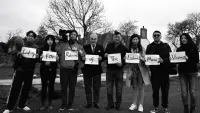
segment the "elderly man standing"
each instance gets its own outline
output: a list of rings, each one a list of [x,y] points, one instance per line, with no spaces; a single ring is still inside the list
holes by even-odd
[[[91,34],[90,37],[90,44],[84,46],[84,50],[86,54],[86,59],[87,57],[87,55],[95,55],[99,57],[98,60],[98,64],[85,64],[83,68],[82,69],[84,81],[85,89],[85,91],[87,103],[84,107],[87,108],[87,109],[92,107],[92,101],[94,106],[94,107],[98,109],[99,107],[99,97],[101,82],[101,76],[102,70],[101,63],[103,59],[104,53],[103,47],[101,45],[97,44],[98,38],[97,34]],[[92,97],[92,88],[93,90],[93,100]],[[91,59],[89,60],[93,60],[95,59]],[[85,58],[84,60],[86,60]]]

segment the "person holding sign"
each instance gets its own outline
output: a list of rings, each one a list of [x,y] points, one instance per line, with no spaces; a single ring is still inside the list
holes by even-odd
[[[180,78],[181,92],[182,100],[184,107],[184,113],[194,113],[196,105],[196,95],[197,81],[198,71],[197,64],[199,61],[199,53],[197,47],[192,40],[192,39],[188,33],[183,33],[180,37],[180,46],[177,50],[177,52],[185,52],[186,55],[185,56],[186,62],[179,63],[178,68],[179,80]],[[190,111],[188,105],[188,100],[190,94]]]
[[[150,65],[151,77],[151,81],[153,93],[153,101],[154,109],[149,112],[152,113],[156,113],[158,112],[159,100],[159,91],[161,87],[162,98],[162,102],[163,112],[165,113],[169,113],[168,108],[168,103],[169,85],[170,85],[169,76],[170,62],[169,57],[170,57],[169,53],[171,52],[171,48],[170,47],[167,43],[163,43],[161,40],[161,32],[159,31],[154,31],[153,33],[153,37],[154,41],[150,44],[147,47],[146,51],[146,55],[159,55],[159,61],[160,65]]]
[[[120,105],[122,101],[122,96],[123,78],[123,68],[125,64],[125,60],[124,59],[126,52],[128,52],[127,48],[122,44],[122,37],[120,32],[115,31],[113,38],[113,42],[108,44],[105,50],[105,58],[106,58],[110,56],[112,57],[110,59],[112,64],[111,65],[108,61],[106,75],[107,90],[107,94],[108,106],[104,109],[108,110],[114,108],[113,95],[113,88],[114,82],[115,80],[116,92],[116,101],[115,106],[116,110],[121,111]]]
[[[39,62],[39,58],[38,55],[39,51],[37,46],[34,43],[36,36],[35,32],[31,31],[28,31],[25,39],[24,45],[21,45],[21,43],[16,43],[15,48],[17,49],[14,54],[14,64],[13,66],[15,71],[14,74],[13,80],[7,102],[6,110],[2,113],[10,113],[13,109],[16,103],[20,93],[21,92],[18,109],[21,109],[25,111],[30,111],[31,109],[27,106],[25,105],[32,85],[33,76],[36,63]],[[21,51],[23,47],[34,49],[36,50],[36,53],[34,53],[34,57],[32,58],[27,58],[22,54],[33,54],[30,52],[25,53],[21,52]]]
[[[86,54],[86,56],[88,55],[95,55],[99,56],[98,60],[98,64],[97,65],[92,63],[90,64],[84,64],[84,67],[82,69],[84,81],[85,89],[85,91],[87,103],[84,107],[87,108],[87,109],[92,107],[92,103],[94,106],[94,107],[98,109],[99,107],[99,98],[101,82],[101,75],[102,71],[101,62],[103,61],[104,51],[103,47],[101,45],[97,44],[98,38],[97,34],[91,34],[90,37],[90,44],[84,46],[84,50]],[[89,59],[87,59],[87,57],[84,59],[87,60],[95,60],[91,58]],[[92,92],[91,87],[93,90],[93,95]],[[93,96],[93,100],[92,98]]]
[[[58,45],[56,49],[58,55],[60,60],[60,76],[61,92],[62,104],[59,110],[62,111],[66,109],[66,108],[69,110],[73,110],[72,107],[73,102],[74,100],[75,92],[75,88],[77,80],[77,75],[79,66],[79,62],[85,55],[85,53],[82,45],[78,44],[77,39],[78,34],[76,30],[69,30],[66,32],[63,33],[69,33],[69,40],[67,40],[67,35],[63,35],[62,31],[64,30],[60,30],[61,33],[64,39],[62,40],[63,42],[59,44]],[[67,93],[68,85],[69,87],[69,92],[68,101],[68,105],[67,102]],[[65,29],[64,31],[66,31]]]
[[[139,63],[133,63],[128,65],[129,71],[132,73],[129,79],[131,80],[131,82],[133,89],[133,102],[129,109],[131,110],[135,110],[138,106],[138,111],[143,112],[143,108],[144,92],[144,82],[146,85],[150,84],[149,71],[146,65],[145,64],[145,60],[144,55],[145,57],[145,51],[141,44],[141,39],[139,35],[135,34],[133,34],[130,39],[129,51],[132,53],[139,53]]]
[[[45,39],[44,47],[42,48],[43,54],[41,54],[40,58],[41,58],[40,73],[42,86],[41,95],[41,101],[42,105],[40,109],[40,110],[44,110],[45,108],[45,102],[47,91],[47,86],[48,88],[48,109],[53,109],[52,104],[52,98],[54,91],[54,86],[56,75],[56,70],[58,66],[57,67],[57,62],[53,60],[54,61],[49,61],[52,59],[58,60],[58,56],[54,56],[46,54],[44,54],[45,51],[54,52],[55,52],[55,45],[56,47],[55,41],[55,37],[52,35],[47,35]]]

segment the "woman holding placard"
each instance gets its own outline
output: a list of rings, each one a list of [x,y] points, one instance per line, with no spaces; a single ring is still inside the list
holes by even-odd
[[[131,64],[129,64],[129,72],[131,72],[132,73],[129,79],[131,80],[131,84],[133,88],[133,102],[129,109],[132,110],[133,110],[137,109],[137,105],[138,107],[138,111],[143,112],[143,108],[144,92],[144,80],[145,82],[145,84],[150,84],[149,73],[149,72],[146,65],[145,64],[145,60],[144,55],[145,57],[145,51],[141,44],[141,39],[139,35],[135,34],[133,34],[130,39],[129,51],[132,53],[139,53],[139,64],[135,63]],[[145,77],[145,80],[144,79]]]
[[[196,91],[197,79],[198,73],[197,64],[199,61],[199,53],[197,47],[192,40],[192,39],[188,33],[183,33],[180,37],[180,46],[177,50],[177,52],[184,51],[185,51],[186,57],[185,55],[186,61],[187,62],[179,63],[178,68],[179,77],[180,81],[181,89],[182,100],[184,107],[184,113],[194,113],[196,104]],[[191,106],[189,111],[188,102],[188,94],[190,94],[190,106]]]
[[[49,55],[51,51],[52,52],[55,52],[55,37],[52,35],[47,35],[45,39],[45,43],[43,48],[42,49],[43,53],[40,57],[42,61],[41,63],[40,70],[41,81],[42,83],[41,98],[42,108],[41,106],[40,110],[44,110],[45,108],[45,101],[47,90],[47,86],[48,88],[48,109],[52,109],[52,98],[54,91],[54,86],[56,75],[57,63],[56,61],[58,58],[56,54],[56,52],[54,56],[53,55]],[[48,50],[49,54],[45,52],[47,52]]]

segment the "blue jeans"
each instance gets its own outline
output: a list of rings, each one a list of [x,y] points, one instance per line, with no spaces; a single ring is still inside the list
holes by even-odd
[[[120,106],[120,105],[122,101],[122,96],[123,80],[123,71],[122,69],[120,70],[107,70],[106,75],[107,90],[107,94],[108,106],[110,106],[114,105],[113,98],[113,88],[115,82],[116,92],[116,97],[115,95],[116,99],[116,106]]]
[[[194,73],[179,73],[180,84],[181,86],[181,91],[182,101],[184,105],[188,105],[188,94],[190,94],[190,105],[196,105],[196,93],[197,79],[198,73],[196,72]]]

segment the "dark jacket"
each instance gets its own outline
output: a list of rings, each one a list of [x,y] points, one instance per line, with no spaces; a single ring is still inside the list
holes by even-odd
[[[158,55],[163,59],[163,63],[160,63],[160,65],[151,65],[149,66],[152,73],[153,72],[165,72],[169,73],[171,67],[170,64],[169,56],[170,58],[169,52],[170,54],[171,50],[170,46],[166,43],[161,42],[160,44],[155,44],[157,43],[153,42],[152,43],[148,45],[146,51],[146,55],[150,55],[148,54],[154,55]]]
[[[58,62],[50,62],[50,66],[46,66],[45,63],[45,61],[41,61],[41,64],[40,66],[41,72],[44,68],[48,68],[52,70],[56,70],[58,66],[57,63]],[[48,51],[48,49],[46,48],[42,48],[40,52],[42,54],[43,51]],[[52,50],[52,52],[57,52],[54,50]]]
[[[111,70],[115,69],[113,70],[123,69],[123,68],[125,64],[125,59],[124,58],[126,54],[128,51],[128,50],[124,45],[120,43],[116,48],[115,45],[112,41],[112,43],[107,44],[107,46],[105,50],[105,53],[109,54],[120,53],[121,53],[121,56],[122,66],[119,67],[117,64],[108,64],[108,61],[107,64],[107,69],[113,69]]]
[[[28,58],[23,57],[23,56],[16,53],[14,55],[14,63],[13,68],[16,70],[34,70],[35,68],[36,63],[39,62],[39,58],[34,59]],[[39,56],[39,50],[37,45],[33,44],[26,44],[26,42],[24,47],[35,48],[36,50],[36,52]]]
[[[176,52],[185,51],[186,55],[188,56],[188,60],[185,61],[187,62],[179,63],[178,70],[179,73],[191,73],[196,72],[198,71],[197,64],[199,61],[199,53],[197,48],[194,44],[194,46],[188,47],[180,47],[176,50],[178,51]]]
[[[102,72],[101,62],[103,61],[104,55],[104,50],[102,46],[98,44],[97,44],[95,48],[94,53],[93,52],[91,46],[91,44],[87,44],[89,45],[86,45],[83,47],[86,54],[93,55],[98,55],[102,57],[102,59],[99,63],[99,65],[92,65],[84,64],[84,67],[82,69],[83,74],[86,74],[89,75],[87,74],[91,75],[95,75],[103,73]]]

